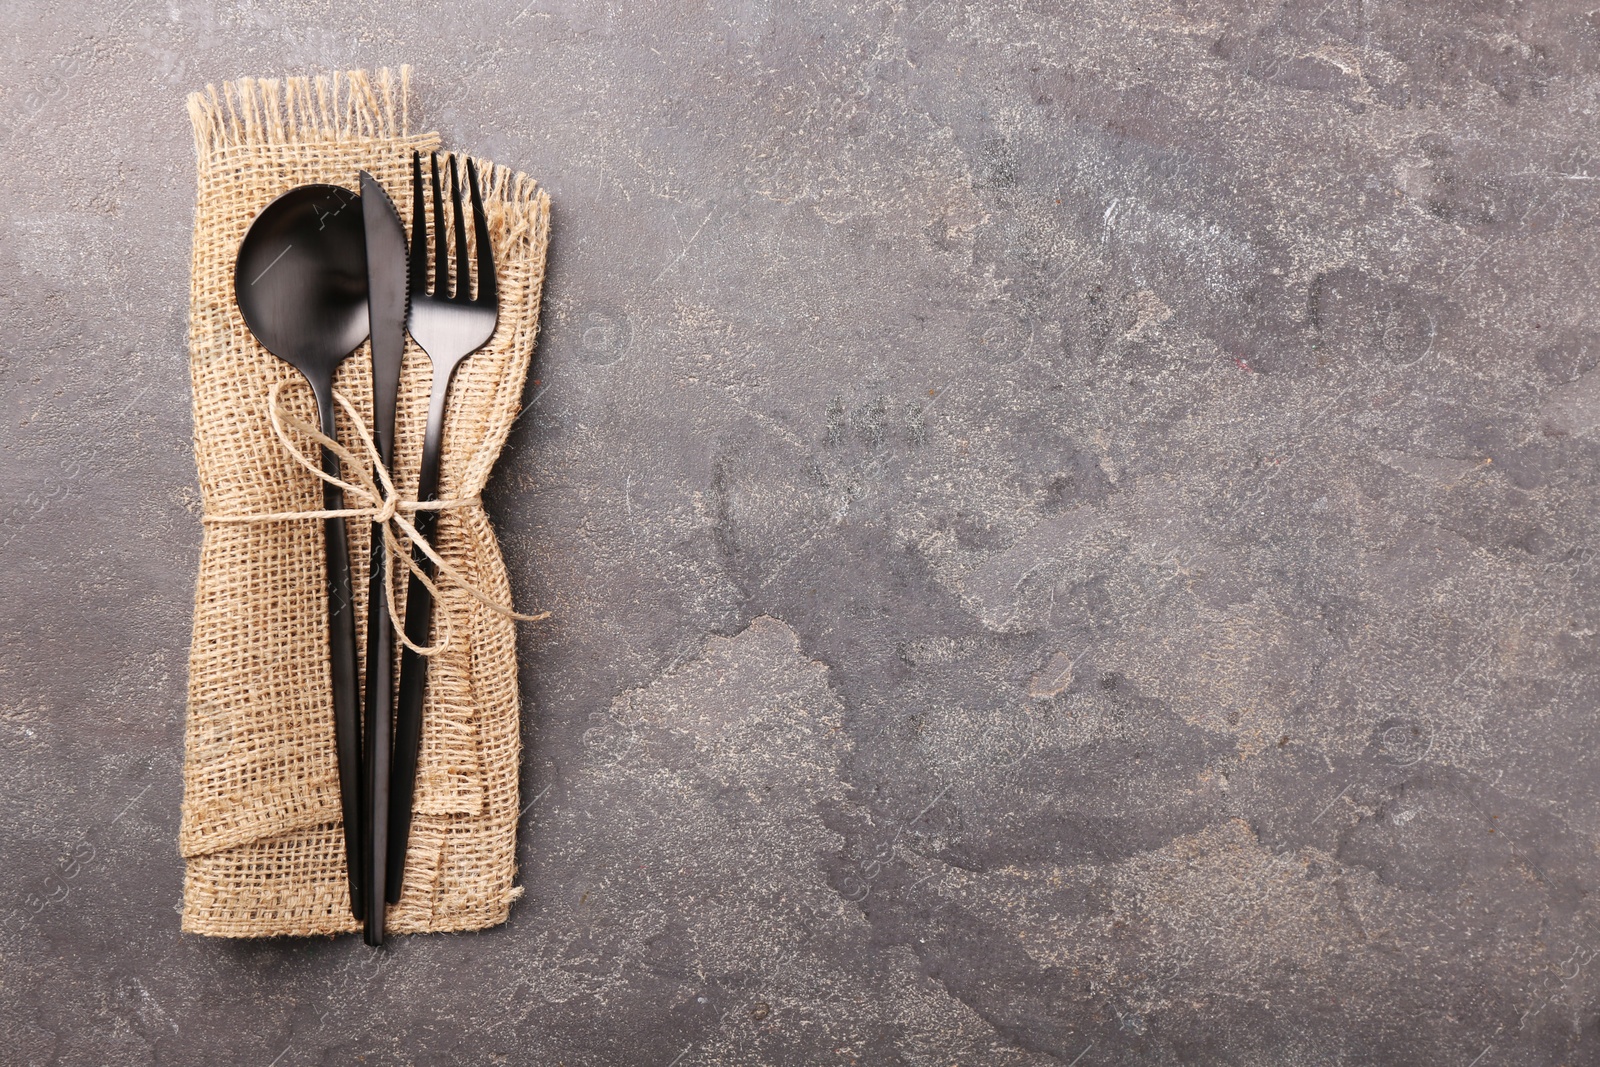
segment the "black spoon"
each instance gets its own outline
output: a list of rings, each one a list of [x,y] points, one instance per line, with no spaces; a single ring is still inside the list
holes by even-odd
[[[369,332],[366,248],[359,196],[333,185],[308,185],[295,188],[270,203],[254,220],[241,245],[235,268],[236,301],[250,330],[269,352],[300,370],[315,394],[321,433],[336,439],[333,379],[338,366],[362,344]],[[354,611],[345,520],[324,519],[329,611],[328,630],[335,736],[352,911],[361,920],[365,911],[360,735]],[[323,509],[344,509],[343,493],[337,486],[323,483]],[[337,478],[341,469],[337,456],[325,447],[322,452],[322,471]]]

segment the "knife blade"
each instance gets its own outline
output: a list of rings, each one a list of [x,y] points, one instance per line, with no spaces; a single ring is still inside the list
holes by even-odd
[[[364,829],[369,836],[362,851],[368,866],[369,903],[364,920],[364,938],[369,945],[382,945],[384,933],[389,801],[394,699],[394,635],[387,605],[388,554],[384,551],[383,528],[373,525],[369,591],[366,690],[366,815]],[[395,207],[379,182],[364,170],[359,174],[366,244],[373,393],[373,441],[385,466],[393,473],[397,398],[404,353],[409,292],[406,234]]]

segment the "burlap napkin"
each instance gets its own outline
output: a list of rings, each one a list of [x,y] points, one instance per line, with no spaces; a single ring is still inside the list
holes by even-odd
[[[190,96],[199,177],[192,266],[191,358],[195,450],[205,516],[190,665],[181,848],[186,864],[182,926],[186,932],[237,937],[357,931],[348,909],[328,673],[323,538],[319,519],[224,524],[219,518],[320,509],[320,484],[290,457],[268,422],[268,392],[278,382],[288,411],[314,423],[314,404],[298,373],[259,346],[241,318],[233,296],[234,257],[251,220],[272,198],[301,183],[332,183],[356,190],[361,168],[381,180],[404,220],[410,218],[410,152],[437,149],[437,133],[410,133],[408,71],[284,80],[242,80]],[[448,585],[437,610],[452,619],[450,644],[431,663],[413,828],[402,901],[389,912],[392,932],[471,930],[502,923],[520,890],[514,887],[518,786],[519,720],[513,623]],[[480,161],[502,301],[494,339],[462,364],[450,389],[443,455],[441,497],[476,498],[517,415],[535,337],[549,228],[549,198],[529,178]],[[509,604],[510,588],[493,530],[480,504],[442,513],[434,546],[485,594]],[[431,373],[426,357],[409,341],[397,420],[397,479],[405,496],[414,496]],[[370,354],[365,346],[344,364],[335,387],[371,420]],[[359,634],[364,641],[369,524],[349,523]],[[341,423],[341,441],[359,452],[356,434]]]

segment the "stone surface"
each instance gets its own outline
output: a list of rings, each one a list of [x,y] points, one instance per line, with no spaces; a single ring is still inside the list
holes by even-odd
[[[0,998],[7,1062],[81,1064],[1222,1064],[1600,1064],[1596,667],[1600,347],[1594,339],[1600,19],[1586,4],[1134,3],[687,4],[85,3],[9,2],[0,16],[0,133],[9,154],[0,219],[0,552],[3,562]],[[209,81],[404,62],[415,64],[423,122],[548,184],[556,207],[545,337],[492,498],[521,604],[555,613],[522,636],[527,741],[521,901],[507,926],[474,936],[406,938],[375,954],[353,940],[226,944],[179,935],[176,836],[189,601],[199,539],[184,356],[193,152],[182,99]]]

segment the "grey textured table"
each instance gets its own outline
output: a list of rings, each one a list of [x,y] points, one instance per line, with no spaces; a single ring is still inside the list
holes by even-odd
[[[1078,1064],[1600,1064],[1595,651],[1600,642],[1595,520],[1600,351],[1594,332],[1600,17],[1582,3],[962,3],[623,5],[472,0],[449,13],[413,3],[11,3],[0,17],[0,343],[2,563],[0,1062],[36,1064]],[[230,944],[179,935],[177,827],[190,596],[199,538],[184,355],[193,158],[183,96],[210,81],[406,62],[416,65],[421,122],[546,182],[556,209],[544,331],[527,397],[491,496],[521,605],[555,613],[521,636],[526,742],[520,902],[507,926],[477,935],[402,939],[378,955],[355,939]]]

